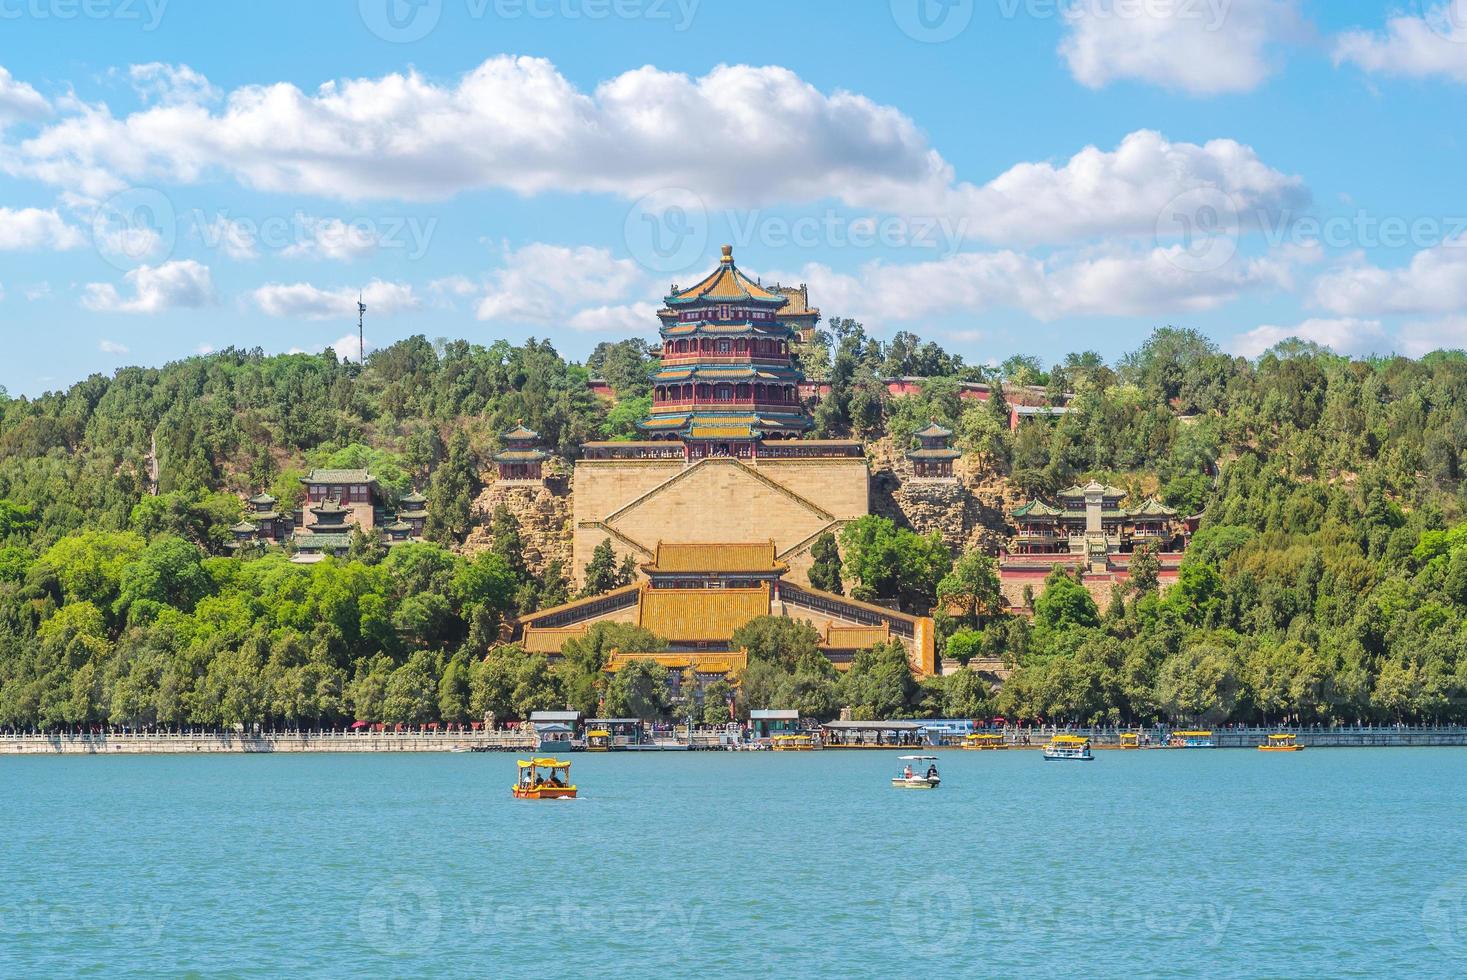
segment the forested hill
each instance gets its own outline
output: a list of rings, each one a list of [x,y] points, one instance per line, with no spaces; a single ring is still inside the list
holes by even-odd
[[[494,550],[468,559],[455,552],[496,435],[521,419],[563,453],[592,438],[626,438],[645,408],[651,352],[646,343],[602,344],[584,366],[564,360],[547,341],[485,346],[413,338],[372,354],[363,369],[330,354],[269,356],[233,349],[156,368],[127,368],[36,399],[0,397],[0,724],[407,720],[479,714],[489,704],[505,716],[531,705],[600,697],[595,650],[574,677],[529,659],[484,658],[503,615],[564,596],[564,580],[526,575],[512,525],[494,528]],[[873,681],[889,665],[778,689],[780,677],[746,678],[745,693],[812,698],[812,714],[837,700],[880,713],[976,713],[993,708],[1054,718],[1312,718],[1467,716],[1467,355],[1351,360],[1297,342],[1279,346],[1254,363],[1223,354],[1191,331],[1161,330],[1140,350],[1109,366],[1093,353],[1068,355],[1059,365],[1014,357],[997,369],[972,367],[934,345],[900,333],[887,343],[839,318],[799,353],[807,374],[832,383],[816,411],[819,435],[902,438],[934,418],[951,426],[974,463],[1012,480],[1026,494],[1046,494],[1091,476],[1123,487],[1147,487],[1204,520],[1179,584],[1163,596],[1141,589],[1101,609],[1054,577],[1031,623],[1004,616],[991,603],[968,603],[968,615],[941,625],[950,654],[1004,656],[1020,667],[995,704],[985,688],[940,678],[926,685]],[[239,496],[263,487],[290,501],[306,467],[368,465],[391,497],[421,488],[429,497],[429,543],[383,554],[367,543],[348,560],[292,567],[279,556],[226,558],[226,529],[240,517]],[[960,402],[957,382],[1006,380],[1073,394],[1068,415],[1008,432],[1003,403]],[[946,579],[945,589],[983,598],[989,572],[981,560],[964,561]],[[891,400],[878,378],[923,375],[923,394]],[[869,556],[846,554],[847,588],[869,593]],[[619,394],[614,407],[590,394],[590,376],[606,377]],[[800,658],[771,651],[792,685]],[[934,599],[941,586],[919,583],[916,600]]]

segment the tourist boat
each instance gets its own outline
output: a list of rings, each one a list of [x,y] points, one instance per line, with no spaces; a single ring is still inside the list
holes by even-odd
[[[597,729],[586,732],[586,752],[605,752],[610,751],[612,737],[610,732],[604,729]]]
[[[1122,733],[1119,737],[1119,748],[1125,750],[1129,749],[1134,750],[1140,747],[1138,733]]]
[[[1083,736],[1061,734],[1055,736],[1043,749],[1043,758],[1047,761],[1093,761],[1089,739]]]
[[[518,760],[519,777],[511,792],[516,799],[548,799],[577,798],[577,787],[569,781],[570,761],[548,758],[537,758],[530,760]]]
[[[772,737],[770,741],[771,748],[775,751],[809,751],[820,748],[813,736],[806,734],[780,734]]]
[[[925,790],[937,789],[941,781],[935,764],[937,757],[928,755],[910,755],[899,757],[906,765],[891,781],[893,788]],[[923,775],[911,766],[915,762],[926,762],[929,766]]]
[[[1265,743],[1258,745],[1259,751],[1274,752],[1294,752],[1301,751],[1306,747],[1298,744],[1296,735],[1286,733],[1270,734]]]
[[[1008,746],[1004,735],[993,733],[973,733],[965,736],[961,747],[970,750],[1006,750]]]
[[[1212,730],[1193,730],[1191,731],[1179,731],[1173,732],[1168,742],[1170,748],[1208,748],[1215,747]]]

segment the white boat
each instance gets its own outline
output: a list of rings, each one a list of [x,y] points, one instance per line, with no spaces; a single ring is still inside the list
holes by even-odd
[[[891,781],[893,788],[926,790],[937,789],[941,781],[935,764],[938,757],[927,755],[909,755],[899,757],[905,765]],[[920,772],[920,765],[914,768],[912,763],[929,763],[925,773]]]
[[[1092,761],[1093,757],[1088,738],[1070,735],[1056,735],[1043,749],[1043,757],[1045,761]]]

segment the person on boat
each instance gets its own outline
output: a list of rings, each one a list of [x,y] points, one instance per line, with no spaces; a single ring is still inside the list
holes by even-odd
[[[904,766],[903,777],[906,779],[913,779],[913,771],[910,765]]]
[[[938,777],[938,772],[936,766],[934,764],[929,766],[926,776],[929,780]]]

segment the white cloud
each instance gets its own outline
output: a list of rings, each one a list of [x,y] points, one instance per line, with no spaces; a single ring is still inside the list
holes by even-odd
[[[607,249],[587,246],[570,247],[539,243],[533,243],[506,253],[503,267],[491,273],[486,291],[478,304],[477,315],[480,320],[532,321],[554,323],[561,321],[575,308],[599,301],[616,300],[652,287],[641,270],[632,260],[615,258]]]
[[[992,242],[1040,244],[1119,234],[1155,236],[1161,218],[1176,197],[1191,192],[1215,192],[1249,220],[1303,206],[1310,197],[1302,181],[1265,165],[1251,147],[1224,138],[1201,145],[1171,142],[1158,132],[1143,130],[1128,134],[1114,151],[1087,146],[1059,167],[1047,162],[1018,164],[986,185],[960,184],[940,192],[926,206],[913,196],[908,211],[964,215],[970,236]]]
[[[194,105],[216,101],[222,95],[203,75],[186,65],[173,65],[157,62],[129,66],[129,79],[142,101],[170,106],[183,105]]]
[[[292,284],[271,283],[253,290],[251,297],[258,308],[268,316],[312,319],[357,319],[358,289],[351,287],[324,289],[309,283],[301,282]],[[367,317],[394,315],[419,309],[421,305],[411,285],[374,280],[360,291],[361,300],[368,308]]]
[[[1324,319],[1314,318],[1293,326],[1263,325],[1233,338],[1228,347],[1236,354],[1251,358],[1257,357],[1273,346],[1289,338],[1294,338],[1323,345],[1340,354],[1357,355],[1386,352],[1392,349],[1393,345],[1380,321],[1351,318]]]
[[[123,344],[106,339],[99,340],[98,348],[101,352],[119,355],[124,355],[129,353],[129,348]]]
[[[1355,264],[1321,275],[1313,284],[1316,303],[1333,313],[1349,316],[1376,316],[1388,314],[1413,314],[1454,313],[1467,307],[1467,239],[1454,239],[1443,244],[1417,252],[1407,267],[1395,269],[1386,269],[1357,260]]]
[[[1022,310],[1043,321],[1070,316],[1112,316],[1157,314],[1214,309],[1246,293],[1290,288],[1294,264],[1287,258],[1235,259],[1220,269],[1204,272],[1188,271],[1181,246],[1138,251],[1122,250],[1058,254],[1042,259],[1010,251],[964,253],[930,262],[895,265],[873,262],[848,275],[819,264],[807,265],[797,276],[781,278],[807,282],[824,307],[873,321],[910,322],[930,317],[1007,308]]]
[[[300,221],[302,240],[281,250],[282,256],[290,258],[299,257],[338,260],[349,260],[370,256],[378,250],[379,245],[377,231],[360,223],[347,223],[338,218],[320,218],[301,216]]]
[[[153,314],[181,308],[199,308],[214,302],[215,294],[209,267],[192,260],[166,262],[156,267],[141,266],[126,273],[125,278],[134,294],[125,298],[112,283],[92,283],[85,286],[81,305],[95,312]]]
[[[216,348],[212,345],[204,342],[196,347],[196,353],[206,356],[215,352]]]
[[[220,213],[212,221],[197,226],[196,231],[203,243],[208,247],[222,249],[229,258],[237,260],[251,260],[257,258],[259,254],[255,233],[251,223],[232,219]]]
[[[1059,49],[1077,81],[1096,89],[1118,80],[1133,79],[1201,95],[1252,91],[1275,71],[1271,49],[1279,42],[1298,37],[1304,31],[1298,0],[1150,0],[1144,3],[1124,3],[1117,0],[1075,0],[1065,5],[1066,34]]]
[[[962,182],[906,114],[847,91],[822,92],[782,67],[719,66],[700,78],[643,66],[582,92],[545,59],[502,57],[488,60],[451,85],[438,84],[414,73],[326,83],[311,95],[288,83],[239,88],[216,111],[197,105],[156,105],[118,119],[106,105],[74,104],[69,115],[19,147],[12,172],[101,197],[131,182],[194,181],[218,171],[257,189],[353,200],[368,198],[443,199],[473,188],[502,188],[520,192],[598,192],[633,198],[672,188],[694,188],[709,209],[836,200],[851,207],[951,219],[991,242],[1018,235],[1022,241],[1055,243],[1107,232],[1151,234],[1162,205],[1185,191],[1208,187],[1232,195],[1243,210],[1272,210],[1297,203],[1304,192],[1301,182],[1264,165],[1251,148],[1226,139],[1198,145],[1169,142],[1154,132],[1135,132],[1114,151],[1084,150],[1060,168],[1046,162],[1019,165],[987,185]]]
[[[50,296],[52,291],[51,286],[49,282],[40,282],[27,287],[24,291],[24,295],[28,301],[36,301]]]
[[[1416,78],[1441,77],[1467,84],[1467,0],[1446,0],[1427,7],[1418,16],[1402,13],[1389,17],[1383,32],[1357,30],[1342,34],[1335,40],[1333,55],[1336,64],[1354,64],[1367,72]]]
[[[647,303],[632,303],[621,305],[606,305],[582,309],[571,316],[566,322],[574,330],[585,332],[615,332],[639,335],[648,333],[657,323],[655,305]]]
[[[0,67],[0,129],[10,122],[40,119],[48,114],[51,108],[47,100],[29,84],[15,80],[7,69]]]
[[[376,350],[376,345],[370,340],[354,333],[345,335],[327,346],[336,353],[339,359],[359,361],[364,360],[365,354]]]
[[[79,230],[67,224],[57,211],[28,208],[14,210],[0,206],[0,251],[67,250],[86,245],[86,236]]]
[[[1467,315],[1459,315],[1428,321],[1418,321],[1405,324],[1400,331],[1400,351],[1410,357],[1419,357],[1438,349],[1460,350],[1467,349]]]

